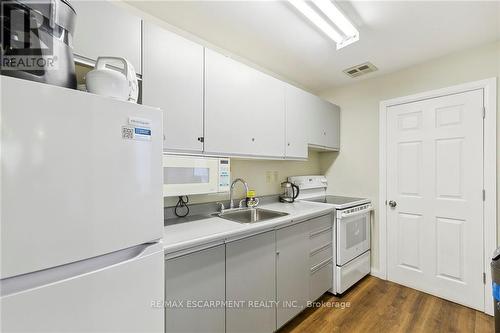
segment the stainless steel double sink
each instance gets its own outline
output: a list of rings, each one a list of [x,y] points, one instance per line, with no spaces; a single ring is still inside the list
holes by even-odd
[[[240,223],[255,223],[269,220],[280,217],[289,215],[288,213],[278,212],[270,210],[259,208],[237,208],[213,214],[215,216],[228,220]]]

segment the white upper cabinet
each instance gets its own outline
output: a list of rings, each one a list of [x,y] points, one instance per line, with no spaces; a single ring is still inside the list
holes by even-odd
[[[340,109],[338,106],[328,102],[310,93],[291,85],[286,85],[286,123],[285,130],[286,134],[285,141],[285,156],[288,158],[307,158],[307,151],[308,145],[328,150],[339,150],[340,146]]]
[[[326,108],[325,123],[326,125],[324,129],[326,138],[325,145],[336,150],[340,150],[340,107],[336,105],[326,102],[328,104]]]
[[[143,45],[144,49],[143,104],[161,108],[164,113],[164,149],[170,151],[193,152],[203,152],[203,65],[204,47],[155,25],[145,22]]]
[[[126,58],[134,67],[137,73],[142,73],[141,60],[141,18],[129,13],[124,9],[119,7],[108,1],[73,1],[72,5],[77,13],[76,28],[73,40],[74,52],[77,55],[95,61],[98,56],[113,56]]]
[[[284,99],[284,83],[272,77],[211,50],[205,49],[205,152],[214,154],[243,155],[269,157],[284,157],[285,120]]]
[[[311,120],[310,114],[312,113],[313,102],[316,97],[309,93],[294,86],[287,84],[285,92],[286,100],[285,99],[286,109],[285,117],[286,121],[285,132],[285,157],[291,158],[308,159],[308,124]]]
[[[340,108],[333,104],[323,100],[318,97],[314,96],[311,102],[311,109],[308,114],[311,120],[309,123],[309,131],[308,144],[321,148],[331,150],[339,150],[340,146]]]

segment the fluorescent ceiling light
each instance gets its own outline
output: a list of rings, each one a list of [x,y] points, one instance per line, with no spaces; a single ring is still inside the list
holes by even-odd
[[[289,2],[307,18],[321,30],[329,37],[337,43],[341,42],[345,38],[339,34],[335,29],[303,0],[289,0]]]
[[[289,0],[290,3],[298,10],[337,44],[337,50],[359,40],[359,32],[341,11],[329,0],[311,0],[314,4],[328,20],[325,20],[310,4],[309,6],[310,1],[302,0]],[[336,29],[337,28],[342,33],[339,33]]]
[[[347,36],[352,36],[359,35],[358,30],[354,26],[338,8],[329,0],[313,0],[313,2],[332,22]]]

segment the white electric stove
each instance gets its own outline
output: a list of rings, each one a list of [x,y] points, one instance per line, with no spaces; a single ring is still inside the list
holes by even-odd
[[[373,208],[369,199],[327,195],[327,189],[328,183],[325,176],[318,176],[299,176],[289,177],[288,180],[298,186],[300,191],[297,200],[319,202],[334,206],[335,210],[335,220],[333,229],[333,247],[334,269],[331,293],[341,294],[370,272],[370,219]]]

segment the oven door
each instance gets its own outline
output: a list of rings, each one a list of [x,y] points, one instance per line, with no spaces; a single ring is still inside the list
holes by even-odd
[[[371,204],[366,208],[353,212],[337,211],[336,223],[337,229],[337,265],[341,266],[345,264],[370,249],[370,213],[372,209]]]

